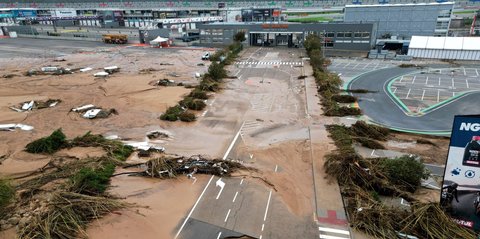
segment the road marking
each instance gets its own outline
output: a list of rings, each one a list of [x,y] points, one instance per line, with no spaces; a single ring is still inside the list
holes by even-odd
[[[437,90],[437,102],[439,102],[439,98],[440,92],[441,91]]]
[[[262,239],[262,235],[260,235],[259,239]]]
[[[415,74],[412,80],[412,84],[416,83],[415,82],[416,76]]]
[[[242,185],[244,179],[242,178],[240,182],[240,185]]]
[[[371,156],[374,156],[375,150],[374,148],[371,153]]]
[[[439,77],[438,85],[440,86],[441,84],[441,77]]]
[[[453,77],[452,80],[452,88],[455,88],[454,79]]]
[[[272,190],[270,190],[268,199],[266,208],[264,216],[264,221],[266,221],[268,210],[271,198]]]
[[[476,69],[475,68],[476,75],[479,76],[478,70]]]
[[[202,192],[196,202],[187,216],[179,230],[175,236],[174,239],[176,239],[179,235],[186,224],[188,220],[191,216],[192,215],[194,210],[203,196],[207,189],[214,177],[214,175],[213,174]]]
[[[408,97],[411,91],[411,89],[410,87],[408,91],[405,99],[408,99]]]
[[[220,187],[220,191],[219,191],[217,196],[216,199],[217,200],[218,200],[224,188],[225,184],[223,181],[222,182],[220,177],[216,182],[216,186]]]
[[[219,239],[222,233],[223,232],[219,232],[217,238],[218,239]]]
[[[466,77],[466,72],[465,67],[463,67],[464,74]]]
[[[426,77],[426,81],[425,85],[428,85],[428,76]]]
[[[468,89],[469,87],[468,78],[467,80],[466,78],[466,85]]]
[[[320,235],[319,238],[324,239],[346,239],[346,237],[331,236],[329,235]]]
[[[424,89],[422,95],[421,100],[423,101],[425,93],[425,91]]]
[[[277,172],[278,168],[278,164],[277,166],[276,164],[274,172]]]
[[[395,93],[397,90],[396,86],[393,92],[395,95]]]
[[[205,110],[202,114],[201,116],[204,117],[208,112],[208,110]]]
[[[264,229],[264,224],[262,224],[261,232],[262,231],[263,233]]]
[[[235,202],[236,198],[238,194],[238,190],[235,194],[233,199],[232,202]]]
[[[400,78],[399,83],[403,83],[402,82],[404,76],[401,76],[401,80]]]
[[[228,156],[228,155],[232,149],[235,143],[239,136],[245,122],[243,122],[241,126],[231,143],[222,159],[225,160]]]
[[[350,235],[350,232],[345,230],[336,229],[323,227],[319,227],[319,231],[328,232],[339,234]]]
[[[231,211],[231,209],[229,209],[224,220],[224,222],[226,222]]]

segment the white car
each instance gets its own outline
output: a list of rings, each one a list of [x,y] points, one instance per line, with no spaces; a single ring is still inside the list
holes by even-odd
[[[210,53],[209,52],[205,52],[202,56],[202,60],[208,60],[210,57]]]

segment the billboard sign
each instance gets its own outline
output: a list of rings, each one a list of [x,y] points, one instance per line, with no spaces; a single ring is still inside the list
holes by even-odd
[[[62,18],[63,17],[73,17],[77,16],[76,10],[70,10],[65,9],[61,10],[55,10],[54,12],[54,16]]]
[[[455,116],[452,131],[447,161],[442,188],[440,203],[446,212],[459,224],[476,231],[480,231],[480,115],[466,115],[464,116]]]

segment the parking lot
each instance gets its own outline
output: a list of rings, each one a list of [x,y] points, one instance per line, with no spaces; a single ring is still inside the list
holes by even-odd
[[[339,74],[341,78],[344,82],[348,82],[354,77],[366,72],[385,68],[392,67],[396,65],[401,64],[401,62],[395,61],[382,60],[361,58],[332,58],[332,62],[330,66],[328,66],[329,71],[335,73]]]
[[[479,76],[480,68],[463,68],[426,69],[396,78],[393,83],[390,84],[390,90],[398,99],[404,103],[408,110],[415,113],[424,111],[434,105],[450,99],[455,96],[459,96],[463,93],[480,90],[480,78]]]

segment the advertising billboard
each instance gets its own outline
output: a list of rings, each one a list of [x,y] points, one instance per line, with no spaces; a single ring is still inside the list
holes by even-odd
[[[451,136],[449,150],[442,188],[440,203],[446,212],[459,224],[476,231],[480,231],[480,115],[466,115],[464,116],[455,116]]]
[[[65,17],[73,17],[77,16],[76,10],[72,9],[63,9],[61,10],[54,10],[54,14],[52,14],[56,17],[62,18]]]

